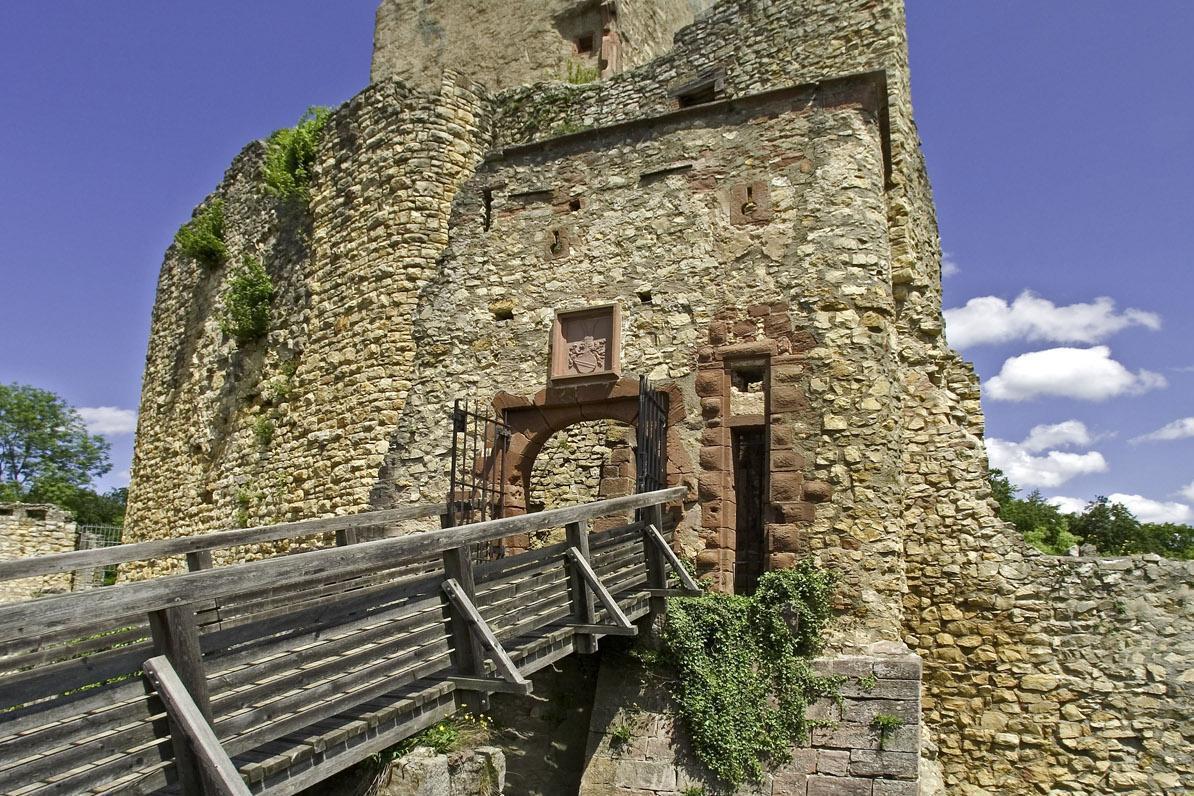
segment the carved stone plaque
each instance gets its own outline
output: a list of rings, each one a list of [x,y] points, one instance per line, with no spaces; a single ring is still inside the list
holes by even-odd
[[[557,313],[553,328],[551,344],[551,380],[555,380],[620,375],[620,307],[615,304]]]

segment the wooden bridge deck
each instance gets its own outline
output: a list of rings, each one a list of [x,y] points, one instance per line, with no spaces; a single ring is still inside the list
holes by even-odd
[[[187,555],[189,573],[0,607],[0,793],[24,796],[86,793],[293,794],[425,728],[463,706],[482,707],[490,692],[529,692],[528,675],[572,653],[594,651],[602,634],[634,634],[632,621],[660,609],[670,568],[684,590],[695,588],[661,535],[662,505],[685,494],[679,487],[518,517],[353,543],[358,531],[416,517],[436,517],[445,507],[426,506],[63,554],[0,564],[0,580],[69,571],[171,555]],[[211,550],[335,531],[337,546],[211,569]],[[567,541],[499,560],[474,563],[476,547],[512,534],[565,527]],[[591,520],[636,511],[641,520],[588,534]]]

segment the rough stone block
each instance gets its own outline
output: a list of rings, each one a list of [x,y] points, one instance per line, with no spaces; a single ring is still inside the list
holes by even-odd
[[[873,784],[872,796],[918,796],[919,787],[917,781],[876,779]]]
[[[670,791],[676,789],[677,779],[675,766],[669,763],[634,760],[619,760],[616,765],[615,775],[617,784],[627,788],[660,791]]]
[[[871,779],[865,779],[845,777],[827,776],[817,774],[808,776],[807,791],[807,796],[871,796]]]
[[[916,779],[919,759],[918,754],[883,750],[854,749],[849,752],[849,774],[853,776],[876,777],[885,777],[893,779]]]
[[[874,665],[874,673],[880,678],[903,680],[919,680],[922,675],[922,662],[920,657],[915,655],[897,658],[876,658]]]
[[[838,776],[845,776],[850,773],[851,752],[843,750],[818,750],[816,769],[817,773]]]

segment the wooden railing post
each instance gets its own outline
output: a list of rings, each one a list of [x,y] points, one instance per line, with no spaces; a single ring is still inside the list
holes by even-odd
[[[646,588],[662,590],[667,587],[667,580],[664,555],[644,533],[643,540],[648,579]],[[659,623],[666,612],[666,597],[652,595],[649,599],[648,634],[652,639],[659,633]],[[663,529],[663,519],[662,504],[655,504],[645,508],[642,513],[644,527],[654,525],[658,528]]]
[[[449,599],[448,607],[453,646],[453,663],[457,674],[464,677],[479,678],[484,676],[484,652],[479,640],[471,630],[469,621],[460,609]],[[470,601],[475,599],[475,587],[470,550],[468,545],[444,551],[442,555],[445,582],[450,579],[455,581]],[[489,695],[480,691],[458,689],[455,693],[458,707],[475,714],[489,709]]]
[[[167,658],[205,720],[210,724],[212,720],[209,694],[202,661],[194,605],[184,604],[150,612],[148,616],[155,656],[163,656]],[[170,718],[170,731],[175,764],[179,783],[184,796],[202,796],[204,789],[201,769],[181,727]]]
[[[220,627],[220,604],[214,600],[195,605],[195,611],[197,624],[205,626],[213,626]],[[185,553],[188,572],[195,572],[213,569],[213,558],[211,550],[202,550]]]
[[[579,624],[591,625],[595,623],[595,597],[576,566],[571,566],[569,570],[570,590],[574,621]],[[579,521],[565,525],[567,543],[579,553],[585,560],[589,560],[589,525],[587,521]],[[598,640],[594,635],[577,633],[573,639],[574,650],[578,653],[585,654],[598,652]]]

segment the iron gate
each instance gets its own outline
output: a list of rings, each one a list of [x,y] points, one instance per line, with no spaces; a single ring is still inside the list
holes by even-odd
[[[452,413],[452,440],[448,505],[445,527],[453,527],[502,517],[507,479],[507,457],[511,432],[501,415],[477,402],[456,399]],[[500,541],[485,543],[485,548],[474,551],[476,557],[484,561],[502,557],[504,550]]]
[[[666,488],[666,463],[667,429],[669,406],[669,395],[664,391],[653,389],[647,376],[640,376],[639,403],[636,448],[636,493],[643,493]]]

